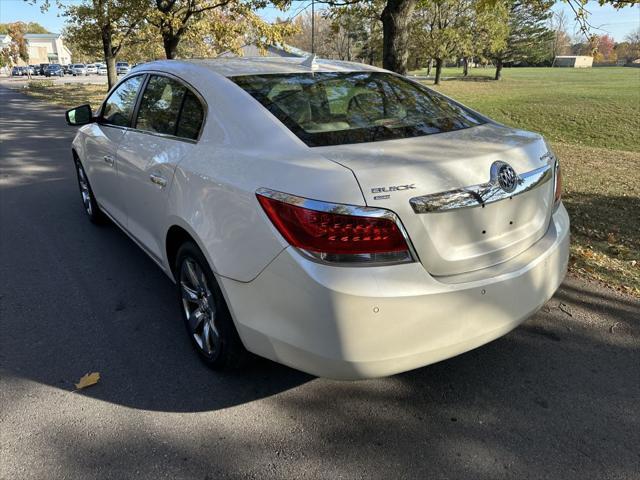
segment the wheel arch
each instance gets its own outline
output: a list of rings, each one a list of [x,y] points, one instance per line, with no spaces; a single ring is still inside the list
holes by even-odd
[[[187,241],[191,241],[198,247],[205,257],[212,271],[215,273],[216,270],[206,250],[203,246],[197,235],[186,225],[181,220],[173,219],[170,226],[167,230],[165,237],[165,244],[164,248],[168,270],[172,275],[175,282],[176,278],[175,263],[178,251],[181,245]]]

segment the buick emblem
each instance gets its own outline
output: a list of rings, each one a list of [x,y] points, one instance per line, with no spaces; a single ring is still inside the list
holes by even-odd
[[[495,162],[491,168],[491,176],[505,192],[509,193],[514,191],[520,182],[520,178],[512,167],[508,164],[504,162]]]

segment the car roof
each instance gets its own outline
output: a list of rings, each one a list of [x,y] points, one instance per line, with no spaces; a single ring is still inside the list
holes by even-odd
[[[385,71],[376,67],[359,63],[321,59],[315,59],[313,67],[305,63],[307,59],[302,57],[224,57],[211,59],[177,60],[165,60],[149,62],[142,65],[135,71],[152,70],[165,70],[171,72],[180,70],[180,66],[198,67],[209,70],[226,77],[249,75],[287,73],[334,72],[373,71]]]

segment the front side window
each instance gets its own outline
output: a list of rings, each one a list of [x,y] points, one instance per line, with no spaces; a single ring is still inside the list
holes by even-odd
[[[203,120],[203,108],[197,97],[185,86],[177,81],[165,76],[151,75],[141,100],[135,127],[140,130],[192,139],[197,139]]]
[[[321,146],[368,142],[414,137],[469,128],[485,122],[478,116],[435,93],[398,76],[381,72],[328,72],[254,75],[234,77],[230,79],[254,97],[295,134],[309,146]]]
[[[114,92],[107,99],[102,110],[101,122],[111,125],[124,127],[128,126],[135,106],[137,96],[143,77],[139,75],[128,79],[118,86]]]

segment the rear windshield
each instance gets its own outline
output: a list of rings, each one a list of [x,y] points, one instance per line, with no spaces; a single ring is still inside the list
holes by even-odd
[[[84,65],[82,64],[77,64],[73,65],[73,68],[84,68]]]
[[[295,134],[309,146],[324,146],[368,142],[415,137],[469,128],[485,122],[478,116],[430,90],[393,74],[381,72],[318,72],[310,73],[253,75],[229,78],[254,97]]]

